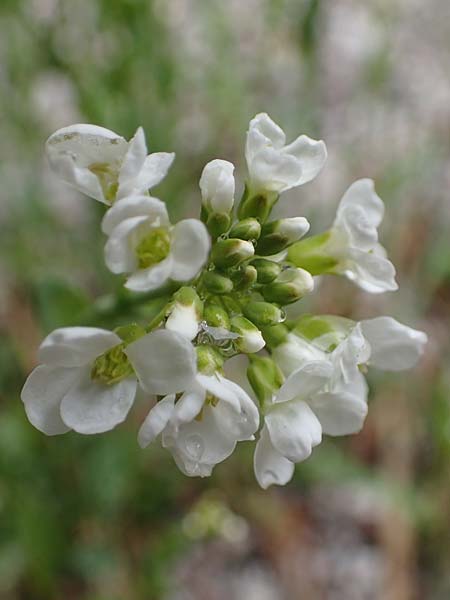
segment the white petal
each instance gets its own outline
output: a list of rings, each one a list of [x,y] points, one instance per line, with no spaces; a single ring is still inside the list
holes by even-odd
[[[286,380],[280,389],[276,397],[276,403],[283,403],[295,398],[300,399],[307,400],[314,394],[321,390],[331,377],[332,371],[332,365],[327,361],[312,361],[305,364],[300,368],[292,373]]]
[[[183,394],[175,406],[175,409],[171,419],[171,423],[175,428],[179,427],[182,423],[186,423],[190,422],[199,415],[204,403],[206,394],[204,390],[199,386],[194,386],[194,389],[190,390]]]
[[[259,412],[255,403],[246,391],[240,385],[229,379],[223,378],[223,384],[231,390],[237,397],[239,401],[239,410],[237,414],[233,406],[227,405],[231,420],[227,426],[229,431],[235,435],[238,441],[242,441],[252,439],[254,434],[257,430],[259,425]],[[216,408],[222,409],[220,401]]]
[[[251,145],[252,139],[249,140],[249,134],[254,133],[260,134],[265,140],[265,145],[269,144],[276,148],[281,148],[284,146],[286,139],[283,130],[271,119],[267,113],[259,113],[250,121],[248,134],[247,137],[247,146]],[[251,146],[249,150],[250,155],[252,151],[252,147]],[[257,146],[256,151],[259,151],[261,148]]]
[[[178,452],[177,447],[168,447],[174,459],[176,464],[182,473],[187,476],[192,477],[202,477],[202,478],[210,476],[215,465],[216,464],[209,464],[188,459],[183,453]]]
[[[83,371],[82,376],[66,394],[61,403],[61,416],[66,425],[78,432],[84,434],[95,434],[111,430],[117,425],[124,421],[134,401],[137,384],[135,377],[131,377],[112,385],[108,385],[96,382],[91,379],[89,367]]]
[[[370,344],[372,350],[370,360],[370,364],[377,368],[390,371],[394,371],[408,369],[414,366],[422,355],[427,341],[427,336],[424,332],[414,329],[402,324],[391,317],[380,317],[360,322],[363,334]]]
[[[196,353],[191,343],[179,334],[166,330],[157,330],[128,345],[125,350],[135,370],[142,387],[149,393],[163,395],[182,392],[190,387],[196,373]]]
[[[291,333],[287,337],[286,341],[275,348],[272,355],[274,359],[282,371],[287,376],[300,368],[306,363],[312,361],[317,361],[326,360],[326,355],[323,351],[304,339]]]
[[[283,148],[283,152],[293,156],[298,160],[301,165],[301,173],[296,183],[296,186],[305,184],[315,178],[319,173],[325,164],[327,157],[327,151],[325,143],[321,140],[319,141],[312,139],[305,135],[301,135],[293,142]]]
[[[362,209],[369,225],[377,229],[383,220],[384,212],[384,206],[383,202],[375,192],[373,180],[365,178],[355,181],[347,190],[341,200],[337,212],[337,218],[339,219],[344,209],[357,207]]]
[[[151,409],[139,430],[138,437],[138,442],[141,448],[144,448],[150,444],[164,429],[172,416],[174,409],[175,395],[170,395],[165,397],[154,405],[156,406]]]
[[[395,269],[392,263],[387,259],[375,252],[367,252],[354,248],[348,250],[349,264],[345,269],[344,273],[347,277],[364,290],[371,293],[382,293],[386,291],[394,291],[398,289],[398,285],[395,280]]]
[[[235,182],[233,174],[234,170],[234,166],[231,162],[224,160],[216,159],[209,162],[204,168],[199,183],[202,195],[203,203],[210,207],[214,212],[223,213],[229,213],[233,207],[235,187]]]
[[[69,327],[65,328],[60,328],[55,330],[45,338],[40,347],[38,355],[39,361],[45,364],[53,366],[76,367],[82,366],[89,363],[98,356],[114,346],[121,343],[121,339],[114,333],[110,331],[102,329],[90,327]]]
[[[203,223],[196,219],[185,219],[176,224],[173,230],[173,236],[171,252],[174,260],[172,275],[172,279],[179,281],[188,281],[196,276],[207,260],[211,242],[209,235]]]
[[[172,273],[173,261],[172,257],[170,254],[167,258],[156,264],[146,269],[139,269],[129,276],[125,285],[125,287],[133,291],[140,292],[155,290],[165,285],[170,278]]]
[[[118,181],[121,188],[136,177],[143,167],[147,154],[147,149],[144,132],[141,126],[139,127],[134,136],[130,141],[120,169]]]
[[[256,445],[254,457],[254,469],[256,478],[260,486],[265,489],[274,484],[279,485],[284,485],[290,481],[293,475],[295,467],[294,463],[287,459],[274,448],[272,444],[266,427],[264,426],[261,432],[260,437]]]
[[[71,429],[62,421],[60,414],[60,405],[64,396],[79,377],[79,369],[40,365],[34,369],[27,379],[21,393],[21,397],[24,404],[26,413],[29,420],[37,429],[48,435],[55,435],[67,432]]]
[[[358,365],[367,363],[371,354],[371,347],[367,340],[362,333],[360,324],[356,324],[349,335],[343,340],[331,354],[330,359],[334,368],[333,381],[337,381],[341,379],[346,383],[354,379],[359,372]]]
[[[148,223],[150,228],[151,224],[146,216],[139,216],[126,219],[118,224],[112,231],[105,245],[104,252],[105,262],[109,270],[116,274],[133,272],[137,267],[137,260],[134,248],[134,242],[140,229]]]
[[[236,411],[240,410],[239,398],[235,389],[225,384],[227,380],[219,374],[211,375],[213,376],[204,375],[199,373],[196,377],[196,381],[213,396],[231,405]]]
[[[138,175],[125,184],[121,185],[118,192],[118,197],[122,198],[133,193],[142,193],[158,185],[165,177],[175,157],[175,153],[158,152],[160,153],[153,153],[147,156],[141,169]]]
[[[309,457],[312,451],[312,448],[321,442],[322,432],[321,425],[314,413],[306,402],[301,401],[299,402],[290,402],[275,404],[269,413],[266,415],[265,420],[273,446],[284,456],[293,462],[299,462]]]
[[[102,230],[105,234],[110,235],[115,227],[126,219],[133,217],[144,216],[157,226],[165,226],[169,225],[169,220],[166,205],[159,199],[143,195],[134,195],[118,200],[114,204],[105,214],[102,221]]]
[[[298,185],[302,175],[302,167],[299,161],[294,157],[269,147],[255,154],[249,167],[249,173],[252,187],[254,191],[265,190],[280,193]]]
[[[349,383],[340,386],[330,392],[320,393],[315,396],[309,403],[320,422],[324,433],[330,435],[336,436],[357,433],[362,429],[368,409],[367,402],[367,385],[363,376],[359,373],[355,380]]]
[[[188,306],[176,303],[165,325],[166,329],[177,332],[185,337],[189,340],[195,339],[199,329],[199,321],[195,307],[192,305]]]
[[[63,182],[69,185],[78,191],[103,203],[109,205],[109,201],[106,200],[101,186],[97,176],[86,167],[78,167],[73,156],[66,154],[61,154],[53,157],[51,161],[51,166],[53,170]]]

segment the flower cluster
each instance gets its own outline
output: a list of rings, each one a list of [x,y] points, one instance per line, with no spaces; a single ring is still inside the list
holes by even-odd
[[[128,323],[112,331],[91,327],[57,328],[43,342],[39,351],[39,364],[27,379],[21,395],[29,421],[49,436],[72,430],[86,435],[108,431],[126,419],[139,389],[154,402],[139,431],[137,440],[143,448],[159,438],[186,476],[206,476],[232,453],[238,441],[256,440],[253,469],[261,487],[286,483],[292,478],[295,464],[307,458],[325,434],[336,436],[359,432],[367,413],[367,385],[363,374],[367,366],[394,371],[412,367],[422,355],[427,336],[386,316],[357,322],[338,316],[305,314],[290,320],[285,309],[314,290],[314,275],[342,274],[369,293],[397,290],[394,268],[378,241],[378,229],[383,217],[383,204],[369,179],[354,182],[341,199],[334,224],[324,233],[306,237],[310,223],[303,217],[270,220],[271,211],[283,192],[316,178],[327,158],[325,143],[302,135],[288,145],[283,130],[265,114],[258,114],[249,124],[245,152],[249,175],[234,218],[235,191],[234,164],[215,158],[205,166],[199,182],[202,202],[200,219],[186,219],[172,225],[165,204],[148,192],[166,176],[175,155],[168,153],[148,153],[141,127],[129,142],[111,131],[91,125],[76,125],[59,130],[47,140],[47,154],[53,170],[68,184],[108,206],[101,224],[106,237],[105,263],[112,272],[123,276],[125,287],[145,304],[149,292],[170,294],[167,304],[150,323]]]

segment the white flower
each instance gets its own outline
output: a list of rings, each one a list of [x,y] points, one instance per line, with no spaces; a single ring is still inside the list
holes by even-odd
[[[233,452],[238,441],[253,439],[253,435],[258,428],[259,416],[256,406],[244,390],[218,373],[208,376],[198,372],[178,401],[174,395],[166,396],[152,408],[139,431],[138,440],[141,447],[145,447],[162,433],[162,445],[170,450],[180,470],[188,476],[209,476],[214,466],[228,457]]]
[[[87,124],[77,124],[60,129],[50,136],[46,144],[46,151],[51,166],[61,179],[78,190],[105,204],[111,204],[117,199],[132,194],[143,193],[155,186],[165,177],[174,159],[175,154],[162,152],[148,155],[144,132],[140,126],[133,138],[128,142],[121,136],[105,128]]]
[[[105,215],[101,229],[110,236],[105,246],[105,263],[113,273],[125,273],[129,275],[125,287],[135,291],[147,291],[159,288],[170,279],[178,281],[188,281],[196,276],[207,260],[210,247],[210,238],[205,226],[197,219],[184,219],[172,227],[169,221],[165,205],[157,199],[140,195],[128,197],[118,201]]]
[[[235,187],[234,172],[234,165],[230,162],[224,160],[216,159],[209,162],[204,168],[199,183],[201,191],[203,205],[210,211],[214,213],[228,213],[233,209]]]
[[[251,120],[247,134],[246,147],[245,151],[249,174],[249,186],[253,193],[264,192],[264,191],[280,193],[308,182],[316,177],[324,165],[327,155],[326,147],[323,141],[316,141],[304,135],[299,136],[295,141],[287,146],[284,131],[265,113],[260,113]]]
[[[137,383],[133,364],[127,358],[128,352],[139,365],[146,363],[146,377],[163,394],[179,391],[177,383],[180,376],[185,379],[194,376],[195,369],[190,350],[186,350],[184,338],[170,331],[154,331],[126,347],[120,337],[114,333],[106,330],[88,327],[70,327],[55,330],[41,343],[38,356],[41,363],[28,377],[21,394],[29,420],[38,429],[48,435],[62,434],[72,429],[83,434],[101,433],[113,428],[125,419],[134,401]]]
[[[265,423],[255,450],[254,461],[255,475],[260,485],[265,489],[273,484],[284,485],[292,478],[295,463],[302,461],[309,457],[313,448],[321,442],[323,433],[331,435],[342,435],[355,432],[360,430],[367,412],[366,394],[367,390],[364,379],[361,375],[352,383],[340,386],[333,392],[327,392],[326,386],[332,374],[332,365],[326,361],[306,362],[302,367],[291,374],[286,380],[270,403],[265,408]]]
[[[382,201],[375,192],[373,180],[368,179],[362,179],[355,182],[349,187],[340,202],[325,252],[337,259],[337,265],[333,270],[344,275],[367,292],[378,293],[399,289],[395,279],[395,269],[392,263],[387,259],[385,250],[378,242],[378,228],[383,218],[384,206]]]

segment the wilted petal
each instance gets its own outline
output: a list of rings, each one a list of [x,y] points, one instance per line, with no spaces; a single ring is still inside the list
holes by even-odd
[[[174,409],[175,395],[170,395],[165,397],[154,405],[156,406],[151,409],[139,430],[138,437],[138,442],[141,448],[144,448],[150,444],[164,429],[167,425],[173,413]]]
[[[158,330],[148,334],[127,346],[125,351],[136,372],[141,385],[148,393],[162,395],[183,392],[192,384],[196,371],[196,353],[191,343],[179,334],[166,330]]]
[[[176,224],[173,230],[173,235],[171,253],[174,260],[171,278],[178,281],[187,281],[195,277],[207,261],[211,243],[209,235],[203,223],[196,219],[185,219]]]
[[[79,369],[40,365],[34,369],[27,379],[21,393],[21,397],[24,404],[26,413],[29,420],[37,429],[48,435],[55,435],[65,433],[71,429],[61,420],[60,405],[63,398],[68,391],[75,383],[79,375]]]
[[[38,355],[39,361],[47,365],[67,367],[78,367],[89,363],[98,356],[114,346],[121,343],[121,339],[114,333],[107,330],[91,327],[69,327],[65,328],[60,328],[55,330],[45,338],[40,347]]]
[[[65,395],[61,403],[61,416],[66,425],[78,432],[84,434],[95,434],[111,430],[117,425],[124,421],[134,401],[137,384],[135,377],[131,377],[112,385],[104,384],[91,380],[90,368],[86,368],[79,379]]]
[[[390,371],[396,371],[410,368],[414,366],[422,355],[427,341],[427,335],[423,332],[409,327],[401,323],[390,317],[383,316],[373,319],[365,320],[360,323],[363,334],[370,344],[371,348],[370,364],[377,368]]]
[[[284,485],[290,481],[294,473],[295,465],[276,450],[273,446],[266,426],[264,426],[261,432],[260,437],[256,445],[254,457],[254,469],[256,478],[260,486],[265,489],[272,485]]]
[[[268,429],[273,446],[284,456],[293,462],[299,462],[309,457],[312,451],[312,448],[321,442],[322,430],[320,423],[314,413],[306,402],[300,401],[294,402],[284,402],[275,404],[269,413],[265,416],[265,422]]]

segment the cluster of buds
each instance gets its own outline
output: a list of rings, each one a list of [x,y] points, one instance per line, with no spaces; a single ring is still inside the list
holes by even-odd
[[[29,421],[48,436],[73,430],[86,435],[108,431],[126,419],[140,387],[152,406],[138,433],[138,443],[144,448],[159,437],[185,475],[205,476],[232,453],[238,441],[256,441],[254,460],[255,475],[262,488],[290,481],[296,463],[306,459],[324,435],[344,435],[360,431],[367,413],[367,385],[363,374],[367,366],[395,371],[412,367],[423,352],[427,335],[385,316],[356,323],[343,317],[305,314],[289,320],[289,306],[313,291],[316,275],[343,274],[364,290],[374,293],[397,289],[395,270],[378,241],[377,229],[383,217],[383,204],[368,178],[353,183],[342,198],[332,227],[324,233],[305,237],[311,227],[304,216],[271,220],[271,211],[282,193],[316,178],[327,158],[325,143],[302,135],[288,145],[283,130],[265,114],[258,114],[250,123],[246,142],[247,182],[235,212],[234,164],[216,158],[205,166],[200,179],[201,219],[186,219],[172,225],[165,203],[148,192],[166,176],[175,155],[168,153],[148,154],[143,132],[140,128],[129,142],[111,131],[91,125],[76,125],[59,130],[47,140],[47,156],[54,171],[69,185],[107,205],[101,228],[106,237],[105,262],[110,271],[123,277],[125,287],[145,304],[149,292],[166,298],[168,285],[171,293],[167,303],[150,323],[126,323],[113,331],[90,327],[57,328],[43,342],[39,351],[39,364],[27,379],[21,395]]]

